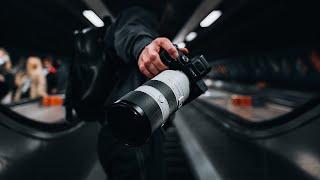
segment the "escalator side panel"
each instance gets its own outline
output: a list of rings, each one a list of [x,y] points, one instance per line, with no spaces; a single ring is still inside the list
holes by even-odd
[[[26,136],[4,126],[0,126],[0,179],[7,180],[15,180],[28,179],[41,180],[45,179],[50,180],[63,179],[76,180],[85,179],[96,161],[96,142],[99,125],[94,123],[89,123],[66,135],[56,138],[48,140]]]

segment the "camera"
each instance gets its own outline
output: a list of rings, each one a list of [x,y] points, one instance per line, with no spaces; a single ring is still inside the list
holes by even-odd
[[[190,58],[178,49],[179,55],[177,59],[172,59],[170,55],[165,51],[161,49],[160,53],[160,57],[163,63],[168,66],[169,70],[165,70],[152,79],[148,81],[141,86],[125,95],[117,101],[107,108],[106,116],[108,124],[109,125],[114,136],[123,143],[130,146],[138,146],[144,144],[150,137],[155,130],[165,123],[169,116],[176,111],[182,106],[190,102],[202,94],[207,90],[207,87],[202,79],[210,70],[209,65],[203,55]]]

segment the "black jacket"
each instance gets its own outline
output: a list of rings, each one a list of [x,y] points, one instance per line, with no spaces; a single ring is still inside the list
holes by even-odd
[[[138,7],[132,7],[120,13],[115,22],[108,29],[105,38],[105,42],[107,47],[107,51],[110,52],[111,60],[116,61],[117,67],[118,78],[110,95],[106,102],[106,106],[117,100],[121,97],[139,86],[147,80],[145,78],[140,72],[138,68],[138,59],[140,54],[144,47],[150,43],[158,36],[157,29],[158,22],[156,17],[148,11]],[[163,137],[162,132],[160,129],[154,133],[149,142],[141,147],[133,148],[127,147],[121,144],[114,139],[106,122],[100,134],[98,148],[99,158],[102,165],[108,176],[108,179],[115,180],[163,180],[165,175],[164,174],[165,168],[162,156],[163,152],[162,149]]]
[[[107,48],[108,52],[114,52],[112,59],[118,61],[116,63],[119,69],[119,74],[117,82],[115,85],[114,91],[106,102],[107,105],[115,101],[127,93],[133,90],[140,85],[146,80],[144,76],[139,72],[138,66],[138,59],[140,54],[144,47],[152,42],[158,35],[157,31],[158,27],[158,18],[153,14],[142,8],[138,7],[133,7],[127,9],[120,13],[115,22],[108,29],[105,37],[105,41]]]

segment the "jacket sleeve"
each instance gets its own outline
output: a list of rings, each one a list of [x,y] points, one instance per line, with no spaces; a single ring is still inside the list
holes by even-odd
[[[155,15],[142,8],[138,7],[132,7],[123,11],[119,15],[116,20],[111,26],[108,30],[106,36],[105,40],[108,46],[112,46],[116,52],[119,57],[127,63],[133,63],[137,62],[140,54],[144,47],[152,42],[158,35],[157,30],[158,24],[159,24]]]

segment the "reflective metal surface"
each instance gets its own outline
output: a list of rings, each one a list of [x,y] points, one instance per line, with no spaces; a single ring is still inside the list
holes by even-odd
[[[32,102],[34,103],[30,103],[14,106],[11,109],[15,112],[23,115],[38,122],[49,123],[61,123],[65,121],[65,108],[62,106],[44,106],[42,105],[38,102]]]
[[[285,115],[286,123],[280,125],[275,123],[260,129],[240,122],[250,120],[250,118],[265,117],[265,119],[275,116],[274,110],[267,108],[258,107],[258,111],[263,112],[263,114],[255,114],[256,106],[246,107],[254,111],[245,110],[248,116],[243,116],[243,111],[226,106],[222,106],[216,102],[226,97],[229,92],[214,92],[212,89],[211,96],[205,96],[193,103],[181,109],[177,114],[174,122],[181,137],[183,146],[186,152],[195,173],[199,179],[244,179],[248,180],[253,179],[310,179],[314,180],[319,178],[320,145],[317,140],[320,127],[320,123],[319,104],[309,108],[297,118],[288,119]],[[243,118],[238,121],[234,121],[233,117],[228,118],[228,114],[216,110],[215,106],[221,107],[232,114]],[[252,131],[269,133],[268,136],[261,137],[253,135]],[[283,110],[282,113],[290,114],[291,111]],[[296,124],[300,122],[299,126],[292,126],[293,122]],[[252,121],[259,124],[260,121]],[[205,105],[202,101],[206,101]]]

